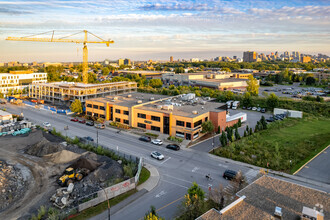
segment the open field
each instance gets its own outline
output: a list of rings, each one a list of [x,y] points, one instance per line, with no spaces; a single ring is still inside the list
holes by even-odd
[[[275,170],[283,171],[288,173],[292,173],[323,149],[330,144],[330,119],[324,117],[320,118],[312,117],[307,117],[302,119],[286,119],[283,121],[278,121],[268,124],[268,129],[254,134],[231,144],[225,147],[221,147],[215,150],[215,154],[222,157],[225,157],[263,167],[267,168],[267,163],[269,164],[268,168]]]

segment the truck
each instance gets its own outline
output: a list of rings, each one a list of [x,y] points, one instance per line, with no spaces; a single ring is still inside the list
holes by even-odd
[[[226,102],[227,105],[227,109],[230,109],[232,105],[233,102],[235,102],[231,100]]]
[[[232,104],[232,109],[237,109],[239,107],[240,103],[239,101],[234,101]]]

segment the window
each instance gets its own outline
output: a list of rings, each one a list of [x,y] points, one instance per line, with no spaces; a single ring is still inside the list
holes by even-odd
[[[123,120],[124,124],[130,125],[129,124],[129,120],[124,120],[126,119]]]
[[[177,119],[176,124],[178,126],[184,126],[184,121],[178,121]]]
[[[100,106],[100,110],[105,110],[105,107],[104,106]]]
[[[125,115],[129,115],[129,111],[123,111],[124,116]]]
[[[87,104],[87,107],[92,108],[92,104]]]
[[[137,124],[139,128],[144,128],[145,129],[146,128],[146,124],[140,123]]]
[[[120,114],[121,112],[121,110],[119,109],[115,109],[115,112]]]
[[[93,105],[94,110],[95,109],[98,109],[98,105]]]
[[[121,122],[120,118],[115,118],[116,122]]]
[[[194,127],[196,127],[202,124],[202,120],[200,120],[194,123]]]
[[[105,118],[105,115],[101,114],[100,113],[100,118]]]
[[[193,137],[193,139],[195,139],[200,135],[198,134],[200,133],[196,132]]]
[[[92,112],[87,111],[87,115],[92,115]]]
[[[179,137],[184,138],[185,137],[183,132],[180,132],[176,131],[176,136]]]
[[[204,121],[208,121],[208,116],[207,118],[206,116]]]
[[[151,116],[151,120],[156,121],[160,122],[158,121],[160,121],[160,117],[155,116]]]
[[[99,117],[99,114],[98,113],[94,113],[94,117]]]
[[[191,128],[191,123],[190,122],[186,122],[186,127]]]
[[[146,114],[144,114],[138,113],[138,117],[141,118],[142,118],[146,119]]]
[[[152,126],[151,125],[151,130],[152,130],[160,132],[160,127]]]

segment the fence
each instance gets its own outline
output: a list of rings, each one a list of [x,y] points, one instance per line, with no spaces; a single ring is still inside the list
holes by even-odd
[[[84,203],[78,205],[78,211],[80,212],[90,207],[92,207],[112,198],[129,191],[133,189],[137,186],[142,167],[143,160],[144,159],[140,158],[139,159],[138,169],[136,174],[135,177],[129,179],[115,185],[108,187],[97,192],[97,197]]]

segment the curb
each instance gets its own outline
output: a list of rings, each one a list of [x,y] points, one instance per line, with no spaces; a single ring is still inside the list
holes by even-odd
[[[294,175],[296,174],[302,169],[309,163],[318,156],[322,153],[327,149],[328,149],[330,145],[329,145],[326,147],[316,155],[308,161],[303,165],[296,171],[292,174]]]
[[[144,189],[148,191],[148,192],[152,190],[158,185],[160,178],[160,176],[158,170],[153,166],[151,164],[145,163],[145,165],[144,167],[149,170],[150,174],[150,176],[148,180],[135,188],[139,191]]]

